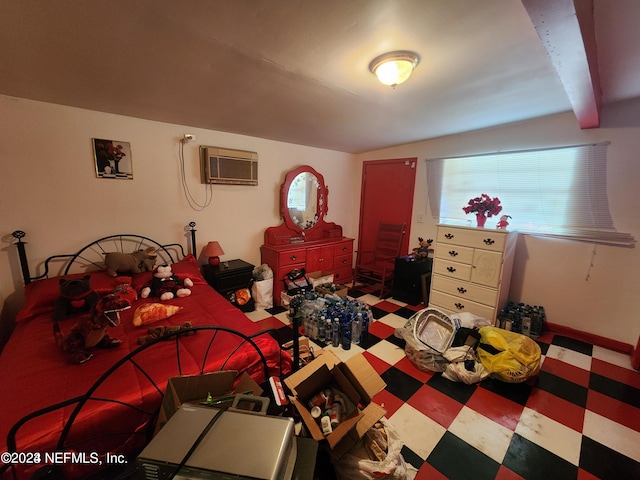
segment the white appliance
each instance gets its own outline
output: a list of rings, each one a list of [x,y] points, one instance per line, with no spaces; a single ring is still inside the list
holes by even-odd
[[[224,410],[198,405],[183,404],[175,413],[141,453],[136,460],[139,477],[148,480],[170,479],[183,480],[239,480],[244,479],[261,480],[291,480],[297,454],[293,419],[233,409]],[[217,418],[195,448],[180,471],[176,473],[177,468],[210,423],[219,414]]]

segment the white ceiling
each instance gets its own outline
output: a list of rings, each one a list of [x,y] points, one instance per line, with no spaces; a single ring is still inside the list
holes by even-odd
[[[554,69],[568,64],[567,47],[597,63],[585,88],[588,98],[605,104],[640,96],[640,0],[594,0],[593,28],[587,28],[584,45],[557,35],[542,42],[533,23],[551,24],[555,6],[568,0],[98,0],[0,0],[0,94],[197,127],[355,153],[574,110],[580,120],[579,110],[570,100],[577,79],[583,89],[581,76]],[[375,56],[396,49],[416,50],[422,60],[410,80],[394,89],[379,84],[367,67]],[[593,33],[597,48],[591,55],[587,38]],[[537,7],[550,15],[542,20],[531,12]],[[579,0],[579,4],[590,10],[590,0]]]

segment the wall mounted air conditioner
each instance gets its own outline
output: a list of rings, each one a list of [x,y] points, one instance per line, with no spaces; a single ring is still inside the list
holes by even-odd
[[[258,154],[254,152],[216,147],[201,146],[202,166],[202,183],[240,185],[258,185]]]

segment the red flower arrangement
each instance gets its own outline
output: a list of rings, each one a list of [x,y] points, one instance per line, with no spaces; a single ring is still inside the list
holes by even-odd
[[[466,214],[474,213],[490,217],[496,215],[502,211],[501,203],[498,197],[491,198],[491,197],[483,193],[481,196],[473,198],[468,201],[468,205],[462,208]]]

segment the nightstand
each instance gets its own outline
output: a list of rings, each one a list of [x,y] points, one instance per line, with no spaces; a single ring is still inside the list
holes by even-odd
[[[412,305],[416,305],[423,302],[425,306],[428,304],[428,297],[431,277],[432,265],[432,258],[428,258],[412,261],[408,261],[402,257],[395,259],[394,276],[394,280],[392,294],[393,298],[407,303]]]
[[[249,287],[253,276],[254,265],[239,259],[235,259],[227,262],[222,262],[218,265],[214,266],[207,264],[203,265],[202,269],[203,275],[207,283],[226,298],[233,292],[240,289]]]

